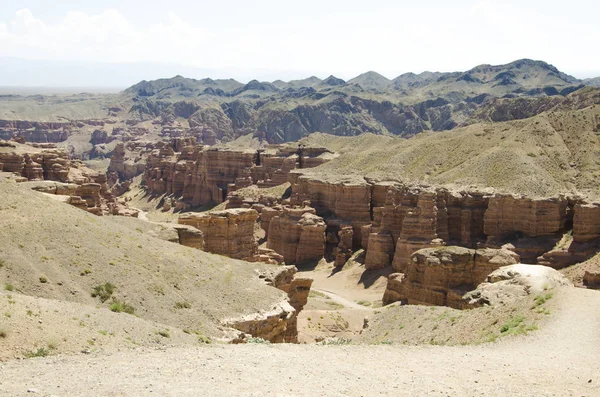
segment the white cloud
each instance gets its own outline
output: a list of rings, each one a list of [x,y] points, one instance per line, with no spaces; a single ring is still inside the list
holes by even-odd
[[[381,0],[365,6],[363,2],[351,0],[328,1],[306,0],[301,9],[271,0],[258,4],[241,0],[222,2],[166,2],[174,12],[161,12],[164,2],[146,0],[144,7],[153,11],[152,17],[136,14],[125,6],[100,12],[70,11],[55,21],[42,12],[38,15],[25,8],[0,24],[0,57],[97,62],[157,62],[192,66],[231,73],[237,69],[248,73],[234,73],[232,77],[299,78],[314,74],[323,78],[332,73],[342,78],[350,78],[368,70],[375,70],[391,78],[405,72],[465,70],[481,63],[499,64],[526,57],[545,60],[568,72],[592,71],[600,69],[600,54],[593,50],[600,39],[600,26],[596,23],[594,10],[599,7],[591,0],[571,0],[574,6],[565,8],[561,0],[472,0],[412,2],[393,0]],[[584,1],[587,13],[579,13],[577,5]]]
[[[118,10],[108,9],[96,15],[73,11],[69,12],[57,24],[48,24],[34,16],[30,10],[24,9],[17,12],[13,20],[6,24],[0,24],[0,55],[20,58],[74,60],[116,62],[151,61],[164,62],[172,59],[177,62],[183,61],[183,55],[201,51],[215,37],[209,31],[191,25],[172,13],[168,13],[166,21],[141,28],[134,27]]]

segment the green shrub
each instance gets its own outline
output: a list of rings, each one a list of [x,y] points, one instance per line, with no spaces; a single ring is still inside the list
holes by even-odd
[[[191,308],[191,304],[188,302],[176,302],[175,304],[175,308],[178,309],[189,309]]]
[[[4,290],[8,291],[12,291],[14,290],[14,286],[12,284],[8,283],[7,282],[4,286]]]
[[[166,331],[160,330],[162,331],[158,331],[158,334],[163,337],[166,338],[170,338],[170,335],[168,331]]]
[[[250,337],[252,338],[248,338],[247,343],[252,344],[270,344],[271,342],[262,338],[258,337]]]
[[[94,288],[91,294],[92,297],[99,297],[99,298],[103,303],[105,302],[110,298],[114,291],[116,287],[112,284],[108,282],[103,284],[102,284],[95,287]]]
[[[115,299],[113,299],[113,303],[109,307],[111,311],[119,313],[123,312],[124,313],[130,314],[134,314],[135,310],[136,309],[132,306],[124,302],[121,302]]]
[[[513,329],[518,327],[524,320],[524,316],[517,316],[512,318],[500,328],[500,333],[505,333]]]
[[[49,350],[42,347],[43,348],[39,348],[35,351],[30,351],[25,353],[25,357],[27,358],[44,357],[48,356],[49,352]]]
[[[43,275],[39,277],[39,282],[42,283],[47,283],[48,281],[47,277]]]

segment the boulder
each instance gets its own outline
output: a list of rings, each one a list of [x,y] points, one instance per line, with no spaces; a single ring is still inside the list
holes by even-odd
[[[563,275],[559,272],[549,267],[537,265],[528,265],[520,263],[499,268],[487,276],[486,280],[482,283],[474,290],[464,295],[463,299],[463,308],[502,304],[523,296],[541,294],[548,290],[558,287],[573,287],[573,284]]]

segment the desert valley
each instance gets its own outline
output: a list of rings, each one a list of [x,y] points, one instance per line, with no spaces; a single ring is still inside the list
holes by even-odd
[[[574,78],[545,62],[523,59],[504,65],[481,65],[464,72],[403,74],[392,80],[372,71],[347,81],[335,77],[266,82],[175,77],[141,82],[117,93],[4,94],[0,96],[0,396],[137,395],[219,395],[227,396],[450,395],[600,396],[600,80]]]

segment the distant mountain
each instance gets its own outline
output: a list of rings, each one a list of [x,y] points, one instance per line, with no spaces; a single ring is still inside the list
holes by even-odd
[[[305,79],[298,80],[294,80],[286,82],[279,80],[272,82],[276,87],[282,90],[289,89],[289,88],[294,89],[298,89],[304,87],[308,88],[312,88],[317,86],[323,81],[315,76],[310,77]]]
[[[600,87],[600,77],[594,77],[596,78],[591,78],[583,80],[583,82],[584,84],[589,86]]]
[[[346,84],[347,83],[343,80],[332,75],[331,75],[325,79],[321,82],[318,84],[321,86],[342,86]]]
[[[571,103],[567,96],[574,93],[579,95],[574,102],[581,105],[596,103],[597,89],[584,86],[597,83],[598,79],[582,81],[562,72],[546,62],[523,59],[503,65],[480,65],[466,71],[442,72],[405,73],[391,80],[373,71],[364,73],[346,82],[332,75],[322,80],[314,76],[300,80],[267,82],[256,80],[243,84],[234,80],[189,79],[179,76],[173,78],[141,82],[124,91],[125,99],[132,104],[121,106],[130,118],[144,120],[159,118],[164,120],[187,119],[190,126],[205,126],[215,131],[218,139],[224,140],[259,131],[272,143],[296,140],[314,132],[324,132],[337,135],[356,135],[367,132],[408,137],[423,131],[441,131],[483,120],[502,121],[527,118],[555,108],[562,103]]]
[[[222,80],[214,80],[207,78],[199,80],[187,78],[178,75],[172,78],[161,79],[150,81],[142,81],[130,87],[123,92],[129,94],[141,97],[148,97],[167,98],[170,96],[195,97],[201,92],[206,92],[213,95],[226,94],[241,89],[245,85],[232,79]]]
[[[411,72],[403,74],[392,80],[392,83],[395,89],[399,89],[399,90],[411,88],[415,88],[423,86],[436,81],[441,77],[448,74],[447,73],[433,72],[429,72],[428,71],[418,74],[416,74]]]
[[[380,90],[384,89],[390,85],[392,81],[378,73],[373,71],[369,71],[358,76],[352,79],[348,80],[348,84],[355,84],[360,86],[365,89],[371,89]]]

